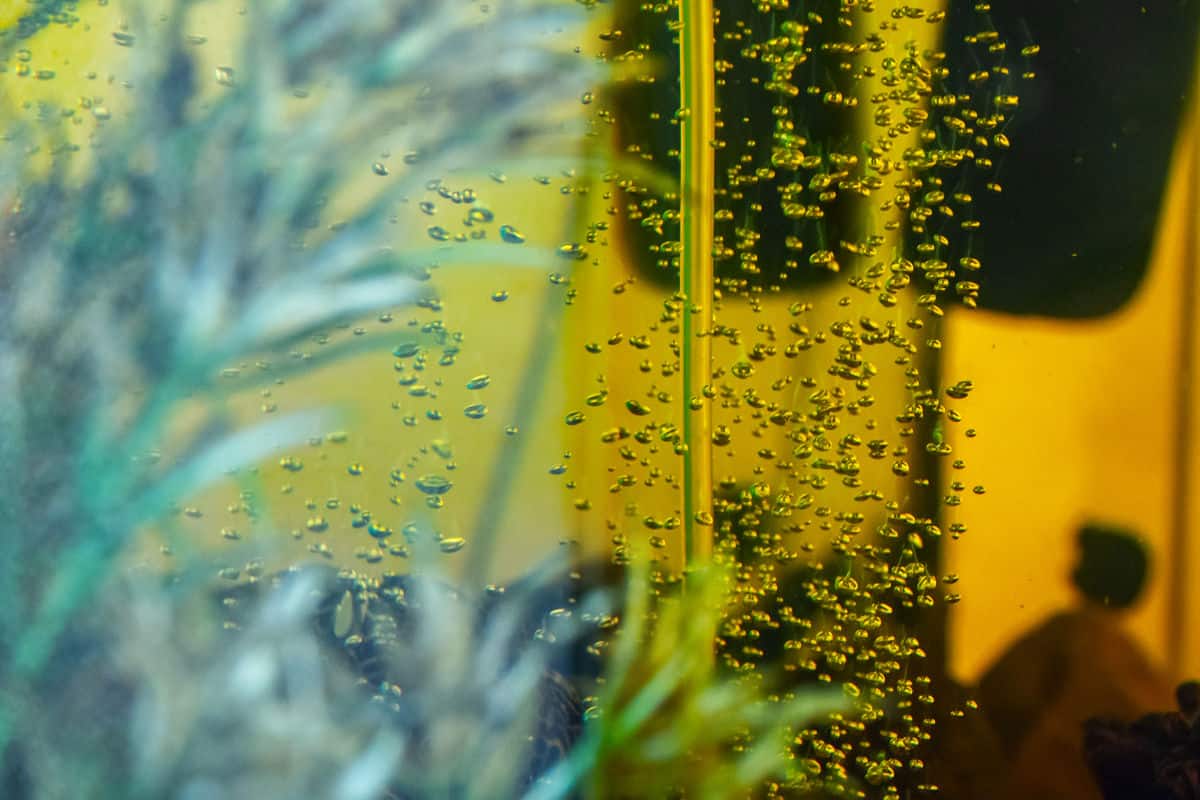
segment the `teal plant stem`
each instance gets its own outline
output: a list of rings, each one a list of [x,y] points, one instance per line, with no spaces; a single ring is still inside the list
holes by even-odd
[[[506,443],[496,460],[474,523],[466,573],[467,586],[478,588],[484,585],[487,570],[493,559],[499,525],[503,521],[516,484],[520,475],[520,467],[528,444],[529,434],[523,434]],[[559,341],[560,325],[565,307],[562,292],[552,285],[544,289],[542,304],[537,317],[539,321],[517,388],[517,404],[512,422],[519,431],[529,431],[536,424],[541,402]],[[567,240],[586,229],[591,187],[595,180],[594,167],[600,164],[585,151],[582,158],[585,167],[567,224]]]
[[[682,323],[681,362],[684,386],[683,428],[685,447],[683,458],[683,493],[684,563],[689,571],[710,561],[713,549],[712,498],[711,406],[703,392],[711,379],[711,327],[713,318],[714,146],[715,131],[714,22],[713,0],[679,0],[680,38],[680,83],[682,104],[679,115],[681,130],[681,211],[680,290],[685,300]]]
[[[520,476],[520,467],[525,453],[530,429],[535,425],[558,341],[557,335],[563,306],[562,293],[553,286],[546,286],[537,316],[539,323],[533,334],[533,341],[516,390],[518,401],[512,423],[520,433],[510,442],[506,442],[499,452],[472,527],[466,573],[466,585],[476,590],[485,584],[489,567],[492,563],[499,526],[505,517],[513,490]]]

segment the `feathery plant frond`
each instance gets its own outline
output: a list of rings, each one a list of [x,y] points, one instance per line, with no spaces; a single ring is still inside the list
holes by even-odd
[[[716,562],[689,574],[684,591],[665,591],[650,578],[644,559],[636,559],[629,573],[621,622],[607,664],[600,695],[590,712],[585,734],[568,759],[556,766],[533,792],[529,800],[551,800],[573,796],[581,790],[589,797],[680,797],[712,799],[747,796],[770,780],[783,784],[797,779],[797,768],[786,752],[792,730],[847,705],[837,690],[813,690],[780,698],[767,696],[757,681],[718,673],[712,652],[729,603],[732,584],[727,566]]]
[[[403,737],[389,727],[381,709],[363,701],[352,675],[330,663],[312,624],[321,600],[331,587],[331,576],[319,571],[300,571],[238,610],[247,623],[241,628],[225,625],[211,594],[163,586],[161,578],[142,576],[124,581],[112,597],[127,618],[116,630],[116,666],[132,688],[129,760],[125,782],[133,797],[169,796],[276,797],[313,796],[369,800],[381,797],[394,764],[404,753]],[[53,764],[34,764],[41,785]]]
[[[152,520],[182,493],[321,430],[321,417],[305,414],[241,432],[213,381],[222,366],[251,355],[282,352],[315,332],[356,315],[413,301],[421,292],[409,271],[429,256],[425,233],[388,225],[397,202],[434,174],[495,165],[538,125],[533,116],[578,93],[589,77],[580,60],[551,46],[547,35],[581,19],[571,4],[514,0],[487,14],[476,4],[415,0],[389,3],[274,0],[250,4],[237,69],[219,69],[214,97],[207,97],[183,28],[193,1],[129,4],[133,108],[100,131],[95,156],[80,165],[61,151],[42,172],[28,159],[43,131],[14,129],[0,156],[4,185],[0,238],[0,412],[0,507],[9,546],[0,573],[6,604],[0,615],[0,676],[6,688],[0,724],[0,751],[47,678],[59,637],[108,573],[113,560],[137,528]],[[379,177],[379,187],[341,220],[322,219],[322,206],[370,171],[370,155],[398,137],[418,156],[413,169]],[[182,406],[199,401],[205,416],[173,457],[162,459],[163,438]]]
[[[121,627],[120,665],[136,689],[131,733],[138,743],[133,774],[141,795],[153,797],[205,788],[232,797],[325,797],[346,800],[520,797],[542,766],[546,750],[569,748],[581,710],[559,695],[570,692],[563,679],[546,668],[556,644],[570,639],[573,625],[561,618],[552,626],[534,600],[562,571],[548,568],[524,590],[501,600],[457,590],[438,578],[434,564],[420,557],[412,575],[378,579],[323,567],[294,569],[226,594],[219,612],[211,594],[163,587],[160,579],[125,580],[120,607],[130,610],[131,624]]]

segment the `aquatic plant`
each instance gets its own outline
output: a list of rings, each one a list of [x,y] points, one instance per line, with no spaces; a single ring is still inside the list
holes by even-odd
[[[435,564],[419,560],[411,575],[381,580],[325,567],[296,568],[221,592],[219,604],[211,593],[156,590],[144,580],[130,583],[120,599],[133,618],[119,633],[121,664],[136,680],[138,698],[131,721],[136,757],[132,774],[144,796],[171,796],[202,790],[227,796],[375,798],[519,797],[576,739],[582,720],[578,697],[563,676],[546,668],[557,646],[532,636],[547,612],[530,598],[555,571],[550,569],[512,595],[467,596],[437,578]],[[552,627],[565,644],[572,634],[569,623]]]
[[[680,206],[680,291],[686,303],[680,331],[683,346],[680,355],[684,397],[701,398],[710,379],[712,357],[709,330],[713,322],[715,178],[716,104],[713,45],[715,32],[713,3],[709,0],[679,5],[680,53],[680,167],[682,199]],[[712,557],[712,454],[709,440],[712,422],[710,405],[703,403],[683,416],[683,515],[685,560],[689,566],[701,566]]]
[[[472,5],[413,1],[396,4],[258,2],[248,8],[237,70],[219,66],[214,79],[200,74],[186,24],[194,3],[130,3],[128,27],[110,34],[117,47],[127,48],[136,98],[127,115],[94,105],[95,153],[75,155],[66,128],[12,118],[3,152],[4,198],[0,349],[0,462],[4,471],[0,499],[8,550],[0,578],[7,601],[0,615],[0,751],[17,735],[27,753],[41,752],[35,731],[71,725],[72,711],[43,701],[69,684],[78,656],[77,638],[95,636],[94,598],[135,535],[182,499],[215,479],[328,428],[330,417],[306,412],[247,428],[236,419],[218,375],[241,360],[259,360],[271,380],[344,357],[355,347],[333,347],[297,362],[285,357],[295,344],[335,323],[420,299],[419,271],[431,257],[425,237],[391,227],[394,204],[433,174],[468,167],[492,167],[514,154],[538,112],[586,86],[587,65],[547,43],[552,30],[579,22],[577,12],[562,4],[513,2],[493,16]],[[408,164],[338,221],[322,210],[362,173],[384,179],[390,170],[366,156],[380,149],[381,136],[400,132],[413,150]],[[15,29],[20,37],[74,18],[38,7]],[[97,797],[96,774],[81,769],[76,793]],[[454,68],[445,68],[444,53],[455,53]]]
[[[787,755],[792,727],[846,708],[841,694],[821,689],[771,695],[756,683],[716,671],[712,652],[735,584],[729,571],[714,565],[692,567],[686,584],[667,588],[647,574],[647,559],[639,558],[632,567],[615,636],[583,736],[566,759],[547,773],[544,786],[532,796],[538,800],[566,796],[578,786],[586,797],[679,796],[701,798],[752,796],[784,786],[808,788],[800,765]]]

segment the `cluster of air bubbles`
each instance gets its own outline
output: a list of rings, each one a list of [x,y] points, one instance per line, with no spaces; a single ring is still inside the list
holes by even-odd
[[[693,520],[716,534],[717,558],[736,565],[736,585],[719,645],[723,665],[760,681],[782,669],[793,686],[809,683],[841,685],[855,712],[795,733],[793,752],[804,789],[886,798],[926,789],[924,760],[934,728],[934,689],[920,620],[939,604],[957,602],[956,576],[938,575],[938,549],[967,532],[952,511],[984,487],[964,479],[959,441],[975,436],[962,419],[972,381],[938,374],[943,319],[952,305],[975,307],[979,292],[975,193],[1001,191],[994,164],[1010,144],[1006,130],[1017,105],[1019,71],[981,3],[970,12],[964,42],[976,70],[962,76],[921,30],[939,31],[947,15],[909,5],[896,14],[869,0],[801,4],[778,0],[718,16],[714,83],[717,101],[714,319],[695,328],[712,342],[713,370],[693,396],[680,391],[688,354],[683,322],[703,305],[679,293],[681,194],[663,194],[633,176],[604,176],[605,218],[621,226],[630,248],[601,293],[580,288],[579,301],[610,307],[576,345],[587,382],[560,417],[571,448],[594,453],[596,479],[554,465],[581,516],[580,530],[610,538],[618,562],[646,544],[667,563],[683,549],[682,503],[686,416],[706,407],[712,414],[713,508]],[[639,78],[583,100],[597,130],[614,130],[622,153],[673,174],[681,168],[679,89],[671,75],[641,68],[673,40],[676,4],[630,4],[601,35],[600,55]],[[659,297],[626,289],[638,283],[662,287]],[[559,250],[565,258],[581,258],[573,242]]]
[[[853,710],[790,733],[795,777],[771,797],[794,790],[889,799],[926,789],[924,762],[935,727],[935,697],[921,615],[958,599],[957,577],[939,569],[938,548],[967,532],[952,511],[985,488],[967,479],[962,449],[976,433],[963,422],[972,380],[938,372],[944,317],[953,306],[975,307],[980,292],[976,193],[1001,191],[994,164],[1006,149],[1022,69],[989,22],[987,3],[976,3],[965,38],[976,68],[961,76],[936,47],[919,44],[921,25],[936,30],[945,14],[908,5],[893,13],[872,0],[765,1],[719,16],[714,77],[717,105],[713,318],[694,326],[712,347],[712,366],[688,363],[684,324],[708,304],[677,291],[680,261],[689,257],[680,236],[682,192],[663,192],[617,167],[601,177],[489,174],[490,190],[507,192],[519,184],[576,200],[587,195],[595,219],[551,243],[550,289],[575,302],[579,337],[564,336],[567,406],[545,410],[538,421],[566,442],[562,457],[540,465],[538,479],[563,485],[576,535],[610,543],[613,561],[624,564],[645,545],[667,575],[690,524],[713,532],[717,559],[734,567],[734,586],[717,643],[721,666],[754,681],[784,680],[780,697],[808,684],[840,686]],[[495,397],[505,373],[472,360],[463,335],[446,327],[440,299],[423,301],[395,336],[390,355],[395,429],[373,439],[404,439],[381,470],[375,460],[333,436],[280,459],[274,470],[286,487],[329,472],[350,492],[385,482],[387,498],[371,507],[310,489],[297,533],[319,557],[333,558],[331,543],[348,530],[366,563],[407,557],[426,536],[446,555],[470,548],[470,533],[456,519],[470,492],[456,459],[477,456],[475,444],[447,431],[496,432],[499,443],[525,436]],[[631,3],[599,37],[598,54],[636,78],[578,98],[594,129],[616,138],[622,157],[671,175],[680,169],[678,86],[648,62],[673,59],[675,3]],[[488,206],[471,188],[436,179],[409,209],[439,253],[479,240],[525,256],[543,233],[499,204]],[[713,453],[712,508],[690,515],[683,512],[683,458],[699,440]],[[509,290],[492,284],[468,302],[500,318],[514,307]],[[711,427],[688,439],[688,414],[709,410]],[[383,181],[399,171],[382,155],[369,169]],[[248,536],[249,524],[221,525],[225,540]],[[699,390],[684,390],[684,373],[702,371]],[[235,512],[252,517],[254,499],[242,497]],[[626,251],[606,246],[611,225]]]

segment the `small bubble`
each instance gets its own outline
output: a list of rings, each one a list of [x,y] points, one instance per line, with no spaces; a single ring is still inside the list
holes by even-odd
[[[135,43],[135,36],[131,34],[123,32],[113,32],[112,37],[117,45],[125,47],[132,47]]]
[[[467,214],[467,224],[484,224],[492,222],[494,218],[493,212],[486,208],[480,207],[472,207]]]
[[[481,374],[471,379],[467,382],[466,387],[471,390],[478,390],[487,387],[490,383],[490,377],[486,374]]]
[[[509,296],[508,292],[504,290],[499,290],[492,293],[491,298],[494,302],[503,302],[507,300]]]
[[[481,419],[486,416],[488,409],[486,405],[481,403],[468,405],[464,410],[465,416],[472,419]]]
[[[974,387],[973,382],[968,380],[964,380],[956,383],[952,386],[947,388],[944,392],[949,396],[956,399],[965,399]]]
[[[565,418],[565,422],[567,425],[574,426],[582,423],[585,419],[585,415],[579,411],[575,411],[567,414]]]
[[[448,241],[452,238],[450,233],[443,226],[430,226],[427,230],[428,235],[434,240],[443,242]]]
[[[650,414],[651,411],[648,407],[636,400],[630,400],[626,401],[626,408],[631,413],[638,416],[644,416]]]
[[[732,365],[730,372],[736,377],[742,379],[748,378],[754,374],[754,368],[749,362],[743,361],[739,361]]]
[[[499,230],[499,235],[504,242],[514,244],[521,244],[525,242],[525,236],[518,231],[517,229],[510,225],[502,225]]]
[[[215,77],[218,84],[225,86],[231,87],[235,85],[235,72],[233,68],[228,66],[218,66],[215,70]]]
[[[588,256],[587,252],[580,243],[571,242],[560,245],[557,251],[559,256],[570,260],[584,260]]]
[[[455,553],[463,549],[465,545],[465,539],[461,537],[450,537],[439,540],[439,549],[444,553]]]
[[[427,474],[416,479],[414,483],[418,490],[427,495],[443,495],[450,491],[453,485],[449,480],[442,476],[434,474]]]

